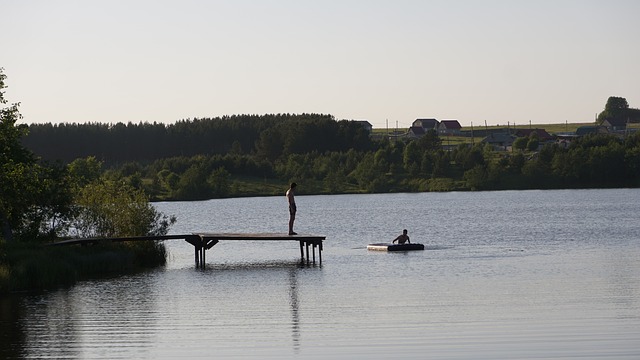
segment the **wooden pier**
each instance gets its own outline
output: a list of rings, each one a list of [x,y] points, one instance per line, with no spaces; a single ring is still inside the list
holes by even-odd
[[[50,244],[52,246],[75,245],[73,244],[87,245],[105,242],[144,241],[185,240],[194,246],[195,254],[195,263],[197,268],[205,268],[206,260],[206,250],[210,249],[220,241],[299,241],[301,261],[307,265],[316,264],[316,247],[318,250],[319,264],[322,265],[322,258],[323,242],[326,238],[325,236],[304,234],[296,235],[289,235],[285,233],[191,233],[193,234],[175,235],[151,236],[121,237],[111,238],[91,238],[63,240]],[[310,246],[311,248],[311,259],[310,256]]]
[[[315,249],[318,248],[319,264],[322,265],[322,258],[323,242],[326,238],[325,236],[311,235],[299,234],[301,235],[292,235],[277,233],[196,233],[185,240],[193,245],[195,249],[195,258],[196,266],[204,267],[206,259],[206,250],[210,249],[220,241],[292,241],[298,241],[300,249],[301,261],[305,263],[305,253],[307,266],[311,263],[309,251],[310,246],[312,247],[311,251],[312,261],[314,265],[316,261]]]

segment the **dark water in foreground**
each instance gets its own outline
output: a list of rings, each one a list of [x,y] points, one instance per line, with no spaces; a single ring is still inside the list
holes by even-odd
[[[167,242],[171,257],[166,268],[115,279],[83,282],[72,288],[39,295],[23,295],[0,299],[0,358],[128,359],[187,358],[312,358],[557,359],[640,359],[640,190],[614,190],[522,191],[462,193],[322,196],[298,197],[298,232],[327,235],[322,266],[298,267],[298,243],[222,242],[207,253],[207,269],[195,270],[192,246],[182,241]],[[285,197],[257,198],[155,204],[161,211],[179,216],[172,233],[209,232],[285,232],[288,221]],[[413,241],[426,244],[426,251],[405,253],[367,252],[365,244],[391,240],[406,227]]]

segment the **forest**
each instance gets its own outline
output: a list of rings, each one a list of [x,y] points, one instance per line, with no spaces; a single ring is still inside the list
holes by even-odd
[[[23,139],[24,146],[46,161],[61,161],[76,172],[89,172],[89,176],[123,180],[133,187],[142,190],[153,200],[194,200],[224,197],[261,195],[280,195],[292,180],[300,184],[299,193],[312,194],[529,189],[636,187],[640,185],[640,133],[623,137],[605,134],[587,136],[574,140],[567,148],[554,143],[540,144],[535,137],[514,144],[514,152],[496,151],[488,144],[463,144],[450,151],[443,150],[442,141],[434,131],[419,139],[373,140],[358,122],[344,120],[336,121],[331,115],[313,114],[239,115],[226,117],[185,120],[172,124],[36,124],[29,126],[28,133]]]
[[[239,115],[211,118],[182,120],[170,125],[155,123],[102,124],[98,123],[72,124],[32,124],[23,140],[23,145],[45,160],[68,163],[76,159],[94,156],[109,166],[115,166],[130,162],[145,164],[160,159],[175,157],[185,157],[233,154],[238,155],[251,155],[257,158],[273,161],[284,155],[299,153],[336,151],[342,152],[352,148],[358,151],[371,150],[368,135],[358,124],[347,121],[335,121],[331,115],[307,114],[296,115],[286,114],[271,115]]]

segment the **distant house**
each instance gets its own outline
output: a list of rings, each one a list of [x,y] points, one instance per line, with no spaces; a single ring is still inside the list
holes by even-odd
[[[442,120],[439,125],[438,127],[438,131],[440,134],[453,135],[460,135],[460,132],[462,128],[460,124],[457,120]]]
[[[533,134],[536,134],[538,139],[541,143],[554,140],[554,137],[547,132],[543,129],[517,129],[514,134],[518,137],[529,137]]]
[[[429,118],[431,119],[417,119],[412,123],[412,127],[420,127],[424,129],[425,131],[432,130],[438,130],[439,122],[438,120]]]
[[[602,126],[606,127],[609,131],[621,131],[626,130],[627,124],[625,120],[621,119],[617,119],[609,118],[610,119],[606,119],[602,122]]]
[[[483,139],[481,143],[488,143],[492,145],[495,149],[506,150],[512,146],[515,136],[514,136],[507,132],[503,132],[501,133],[494,133],[490,134]]]
[[[608,133],[608,129],[606,127],[602,126],[588,125],[590,126],[582,126],[576,129],[576,135],[580,136],[584,136],[590,134],[604,134]]]
[[[368,131],[370,133],[372,132],[373,128],[371,123],[365,120],[353,120],[354,123],[357,123],[362,125],[364,129]]]
[[[426,132],[425,131],[421,126],[413,126],[409,128],[408,135],[409,138],[419,138],[425,135]]]

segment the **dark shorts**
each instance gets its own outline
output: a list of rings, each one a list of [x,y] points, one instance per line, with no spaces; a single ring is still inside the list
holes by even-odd
[[[290,206],[289,209],[290,215],[292,215],[292,216],[296,214],[296,211],[297,209],[295,205],[294,206]]]

